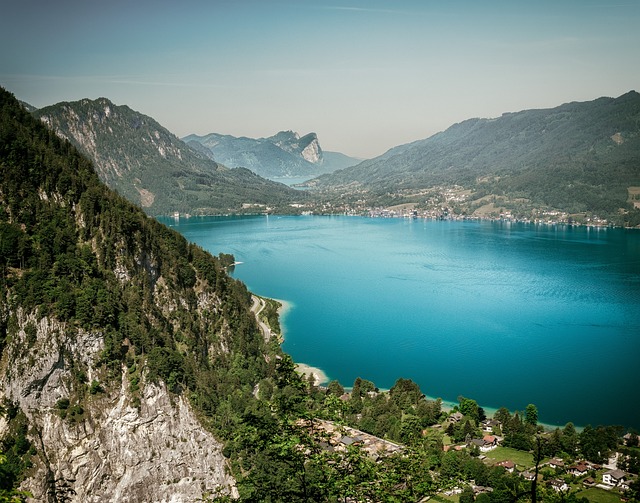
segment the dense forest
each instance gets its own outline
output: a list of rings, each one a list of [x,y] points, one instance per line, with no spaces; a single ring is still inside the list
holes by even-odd
[[[82,425],[92,413],[91,397],[118,391],[122,377],[128,380],[128,398],[134,407],[146,382],[163,381],[173,395],[187,396],[203,425],[223,441],[242,502],[353,502],[357,501],[408,502],[425,500],[495,503],[522,501],[584,501],[579,489],[558,492],[547,483],[560,475],[544,463],[551,457],[602,464],[612,452],[622,449],[627,473],[638,474],[637,436],[625,447],[620,447],[622,429],[611,426],[586,427],[579,433],[572,424],[548,433],[539,426],[534,404],[521,413],[499,409],[492,434],[502,437],[502,448],[528,456],[528,467],[535,475],[531,481],[494,463],[486,463],[474,440],[481,439],[485,413],[473,399],[461,397],[453,411],[444,411],[440,400],[428,400],[414,382],[400,378],[388,392],[380,392],[370,380],[357,378],[348,394],[338,381],[322,387],[298,374],[290,357],[282,352],[276,339],[265,340],[251,310],[251,295],[243,284],[229,277],[224,269],[234,262],[230,256],[215,258],[148,216],[100,182],[89,160],[32,116],[4,89],[0,93],[0,341],[5,382],[11,379],[13,356],[33,350],[36,327],[29,323],[20,326],[20,313],[29,312],[37,319],[53,319],[63,324],[69,344],[83,331],[99,332],[104,343],[96,376],[89,381],[86,367],[68,354],[61,364],[72,372],[68,396],[55,403],[56,412],[67,422]],[[6,399],[1,411],[7,427],[0,445],[0,501],[19,501],[27,497],[19,488],[34,464],[43,462],[43,445],[38,443],[40,425],[14,400]],[[365,445],[364,434],[386,441],[385,448],[374,452]],[[201,501],[231,501],[230,494],[203,493]],[[639,501],[640,484],[632,482],[626,498]],[[462,489],[454,500],[442,500],[444,491]],[[272,309],[265,319],[277,330],[277,320]],[[67,501],[58,490],[55,501]]]

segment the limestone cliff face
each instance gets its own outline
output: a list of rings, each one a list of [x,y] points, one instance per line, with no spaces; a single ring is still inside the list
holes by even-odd
[[[322,151],[319,144],[318,139],[315,133],[311,133],[300,139],[302,140],[300,142],[302,148],[300,154],[305,160],[314,164],[320,164],[323,160]]]
[[[102,333],[79,331],[72,338],[67,336],[77,331],[58,322],[19,311],[16,316],[19,326],[17,335],[5,351],[2,363],[0,385],[3,397],[19,405],[29,420],[31,437],[37,450],[30,476],[22,486],[33,494],[33,501],[60,501],[63,494],[73,502],[194,502],[208,494],[236,494],[234,480],[227,472],[227,463],[221,452],[221,444],[202,427],[186,399],[169,393],[165,385],[142,382],[137,401],[134,406],[126,366],[123,370],[119,386],[87,396],[82,402],[83,411],[78,416],[62,418],[59,401],[78,395],[74,373],[82,367],[89,383],[99,377],[97,364],[103,345]]]
[[[297,133],[293,131],[281,131],[275,135],[266,139],[283,150],[296,156],[300,156],[306,161],[313,164],[321,164],[323,159],[322,151],[316,133],[310,133],[302,137]]]

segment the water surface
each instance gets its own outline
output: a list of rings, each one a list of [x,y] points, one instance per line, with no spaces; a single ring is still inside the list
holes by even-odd
[[[640,374],[637,369],[640,351],[640,231],[490,222],[460,222],[348,217],[210,217],[166,221],[189,239],[215,254],[232,252],[241,263],[233,273],[257,294],[287,300],[294,305],[285,320],[286,338],[283,348],[297,361],[321,368],[330,377],[349,387],[357,376],[374,381],[381,388],[390,388],[398,377],[413,378],[427,395],[453,401],[460,395],[473,398],[485,407],[523,410],[529,402],[537,405],[542,422],[563,425],[570,420],[579,425],[618,424],[640,428]]]

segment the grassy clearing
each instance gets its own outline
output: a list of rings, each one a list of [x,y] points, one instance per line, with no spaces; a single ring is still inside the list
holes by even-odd
[[[620,496],[618,493],[602,489],[600,488],[595,487],[591,488],[588,488],[576,494],[578,498],[583,497],[587,498],[590,502],[595,503],[618,503],[621,501]]]
[[[527,452],[521,451],[506,447],[497,447],[497,448],[486,453],[487,459],[496,463],[505,460],[512,460],[518,467],[525,468],[530,468],[534,466],[533,454]]]
[[[441,503],[459,503],[459,495],[455,494],[450,496],[448,496],[441,494],[436,494],[436,495],[431,496],[430,501],[435,501]]]

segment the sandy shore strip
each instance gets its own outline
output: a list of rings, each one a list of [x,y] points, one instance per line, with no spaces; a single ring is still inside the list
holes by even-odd
[[[310,375],[313,375],[314,379],[314,383],[316,386],[328,383],[328,377],[321,369],[314,367],[308,365],[303,363],[296,363],[296,371],[301,374],[306,378]]]
[[[321,369],[302,363],[295,363],[296,371],[306,378],[310,375],[313,375],[314,379],[314,383],[316,386],[329,383],[329,378]],[[286,329],[286,315],[295,307],[293,303],[285,300],[274,298],[271,299],[281,304],[278,310],[279,319],[281,331],[281,341],[284,341]]]
[[[293,309],[294,305],[293,303],[285,300],[269,297],[272,300],[278,302],[281,306],[277,309],[280,326],[280,336],[282,342],[285,338],[286,326],[286,317],[289,312]]]

